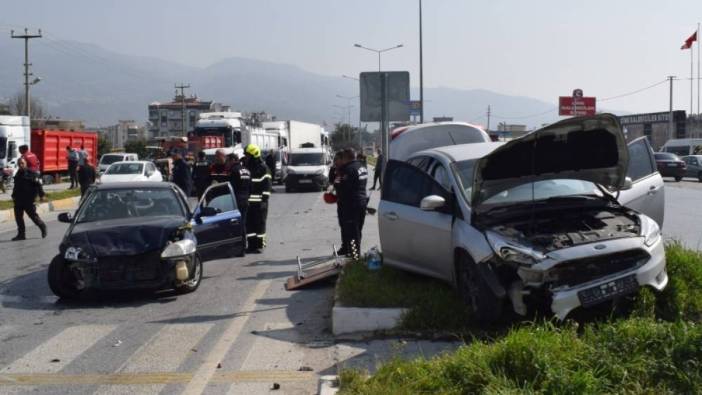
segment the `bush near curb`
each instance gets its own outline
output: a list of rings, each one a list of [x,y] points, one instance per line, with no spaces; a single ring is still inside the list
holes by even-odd
[[[379,368],[378,372],[369,378],[366,372],[347,370],[341,372],[342,394],[376,394],[434,393],[449,394],[478,393],[553,393],[557,394],[636,393],[702,393],[702,268],[702,253],[686,249],[676,242],[666,248],[669,284],[662,293],[643,288],[624,319],[615,315],[608,321],[579,325],[571,321],[562,324],[553,322],[515,323],[505,334],[493,333],[493,339],[475,339],[457,351],[427,360],[422,358],[408,361],[396,359]],[[403,325],[418,322],[408,318],[430,313],[432,296],[430,290],[444,285],[423,279],[427,291],[420,297],[406,299],[413,303]],[[433,325],[426,319],[424,329],[444,330],[443,325],[452,321],[447,311],[439,309]],[[411,287],[403,287],[401,275],[391,286],[384,284],[385,292],[404,289],[409,293],[416,292],[420,276]],[[350,271],[357,277],[346,286],[362,283],[362,270],[355,268]],[[464,329],[468,329],[467,321],[463,321]],[[453,312],[457,316],[465,313]]]
[[[46,201],[50,201],[59,200],[67,198],[80,196],[80,189],[76,188],[77,189],[69,189],[61,191],[55,192],[46,192]],[[14,208],[14,202],[11,200],[7,200],[5,201],[0,201],[0,210],[6,210]]]

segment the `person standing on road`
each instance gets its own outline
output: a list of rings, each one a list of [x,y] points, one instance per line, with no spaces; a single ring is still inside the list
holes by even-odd
[[[378,189],[382,188],[382,184],[381,175],[383,170],[383,166],[384,156],[380,150],[379,150],[376,158],[376,162],[374,170],[373,184],[371,190],[376,190],[376,183],[379,183]]]
[[[86,157],[78,172],[78,183],[80,184],[81,198],[90,186],[95,183],[96,177],[96,171],[94,166],[90,162],[90,158]]]
[[[247,241],[247,230],[246,232],[247,217],[249,206],[249,200],[251,192],[251,174],[247,168],[243,166],[238,157],[235,157],[230,169],[230,176],[229,181],[234,191],[237,203],[237,207],[241,214],[242,233],[243,234],[245,246]]]
[[[207,162],[206,156],[204,151],[199,151],[198,154],[198,159],[195,163],[193,171],[193,180],[198,200],[200,200],[204,192],[211,183],[210,170],[210,164],[208,160]]]
[[[268,202],[271,192],[271,176],[267,167],[261,157],[261,151],[259,147],[253,144],[248,144],[245,150],[246,162],[246,166],[250,173],[251,177],[251,193],[249,199],[249,208],[247,216],[247,230],[248,252],[259,253],[266,245],[266,226],[268,207]]]
[[[14,177],[14,188],[12,193],[12,197],[14,206],[14,214],[18,233],[11,241],[26,240],[24,217],[25,213],[41,231],[42,238],[45,238],[47,234],[47,227],[37,214],[35,202],[39,191],[39,185],[36,181],[36,174],[28,169],[27,162],[23,157],[18,160],[18,170]]]
[[[38,158],[34,153],[30,151],[28,145],[23,145],[19,147],[20,156],[26,161],[27,169],[30,172],[34,174],[34,180],[37,184],[38,191],[38,195],[41,201],[44,201],[46,195],[43,189],[41,178],[40,166],[40,162]]]
[[[173,176],[172,174],[173,183],[177,185],[185,194],[189,198],[192,192],[192,177],[190,168],[187,163],[183,158],[180,152],[176,150],[172,151],[173,166]]]
[[[77,172],[79,156],[78,152],[70,146],[66,146],[66,156],[68,164],[68,169],[70,180],[70,185],[69,189],[77,188],[79,184],[77,176]]]
[[[276,159],[276,151],[272,149],[270,149],[265,159],[266,166],[267,166],[270,172],[272,179],[276,178],[275,177],[276,167],[277,160]]]
[[[84,165],[89,155],[85,149],[84,145],[82,145],[81,144],[80,149],[78,152],[78,165],[79,167]]]
[[[224,182],[228,181],[229,176],[227,170],[226,156],[223,149],[218,149],[215,153],[215,157],[214,162],[210,167],[210,179],[219,182]]]
[[[365,218],[368,199],[366,192],[368,174],[366,169],[356,158],[355,151],[351,148],[347,148],[342,153],[341,165],[337,172],[334,184],[337,192],[342,236],[342,247],[337,253],[341,255],[359,257],[361,248],[362,229]]]

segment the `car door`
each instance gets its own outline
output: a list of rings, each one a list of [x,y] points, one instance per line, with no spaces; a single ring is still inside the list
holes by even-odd
[[[430,195],[440,195],[449,201],[449,194],[430,175],[413,165],[395,160],[389,160],[385,172],[386,181],[383,183],[379,208],[379,230],[384,262],[405,269],[440,278],[450,279],[445,272],[443,261],[447,252],[451,250],[451,235],[452,215],[437,211],[424,211],[420,209],[420,203],[423,198]]]
[[[210,186],[205,192],[195,209],[192,222],[195,234],[198,240],[198,248],[203,260],[208,260],[241,255],[244,248],[244,240],[240,213],[236,205],[236,199],[230,183],[221,183]],[[201,216],[203,206],[213,208],[215,213],[211,216]]]
[[[664,218],[664,206],[665,202],[664,193],[664,182],[657,168],[652,149],[646,137],[642,137],[633,141],[628,144],[629,156],[629,165],[627,171],[627,177],[631,178],[633,184],[630,189],[621,191],[617,200],[623,205],[632,208],[647,215],[656,221],[662,229]]]

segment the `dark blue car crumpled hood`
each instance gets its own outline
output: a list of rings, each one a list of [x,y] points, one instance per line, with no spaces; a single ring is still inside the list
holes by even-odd
[[[76,224],[67,238],[66,246],[74,246],[90,251],[93,257],[108,257],[137,255],[164,248],[172,234],[180,227],[188,223],[184,217],[176,216],[161,216],[157,217],[150,217],[132,218]]]

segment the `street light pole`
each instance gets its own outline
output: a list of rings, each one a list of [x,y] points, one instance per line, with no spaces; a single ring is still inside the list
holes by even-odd
[[[673,118],[673,82],[676,77],[674,76],[668,76],[670,87],[669,86],[670,91],[669,96],[669,134],[668,138],[671,139],[673,138],[673,127],[674,123]]]
[[[25,114],[27,117],[31,117],[30,113],[31,109],[30,98],[30,86],[39,81],[35,80],[37,82],[30,83],[29,79],[32,74],[29,70],[31,65],[29,62],[29,40],[35,38],[41,38],[42,36],[41,30],[38,30],[38,34],[29,34],[26,27],[24,34],[20,35],[14,35],[14,29],[11,33],[11,38],[16,39],[24,39],[24,54],[25,60],[24,65],[25,73],[24,71],[25,81]]]
[[[419,0],[419,67],[420,89],[420,123],[423,123],[424,117],[424,111],[423,88],[423,48],[422,25],[422,0]]]
[[[359,140],[359,146],[362,151],[363,148],[363,138],[361,130],[362,125],[360,111],[361,113],[360,100],[360,86],[359,88],[359,96],[356,96],[356,98],[359,98],[359,120],[358,124]],[[346,75],[342,75],[342,79],[343,78],[356,81],[356,82],[360,82],[361,81],[357,78]],[[341,95],[336,95],[339,96]]]
[[[395,46],[379,50],[363,46],[363,45],[357,43],[353,45],[355,47],[368,50],[369,51],[374,52],[378,54],[378,70],[380,73],[381,69],[381,54],[385,52],[403,47],[403,44],[399,44]]]

